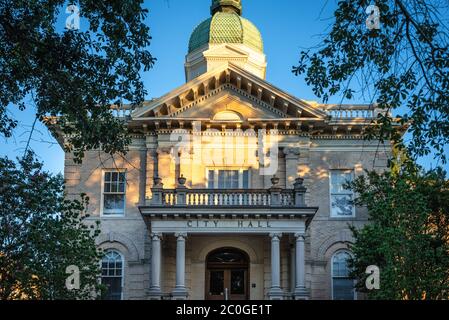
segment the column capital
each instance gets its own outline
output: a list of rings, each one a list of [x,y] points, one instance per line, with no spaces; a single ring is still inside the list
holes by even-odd
[[[297,241],[305,241],[305,234],[300,232],[299,233],[295,233],[294,235]]]
[[[161,234],[163,233],[150,233],[150,238],[154,241],[158,241],[162,240],[163,235]]]
[[[151,155],[152,157],[156,157],[158,155],[157,151],[157,147],[156,147],[152,144],[147,144],[146,147],[147,154]]]
[[[281,237],[282,237],[282,233],[270,233],[269,235],[272,240],[273,242],[273,240],[276,241],[280,241]]]
[[[188,236],[189,235],[185,232],[178,232],[180,233],[176,233],[174,234],[178,241],[181,240],[186,240]]]
[[[180,154],[180,157],[186,159],[191,159],[194,153],[193,149],[189,146],[181,146],[178,150]]]
[[[159,155],[170,155],[172,151],[173,148],[168,146],[164,147],[159,147],[156,149],[156,153]]]
[[[282,150],[286,157],[290,159],[298,159],[298,157],[300,154],[300,148],[298,147],[284,147],[283,150]]]

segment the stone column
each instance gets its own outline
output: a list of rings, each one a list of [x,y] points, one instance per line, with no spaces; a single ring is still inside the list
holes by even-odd
[[[292,242],[290,245],[290,292],[293,294],[295,290],[296,286],[296,248],[295,243]]]
[[[280,266],[280,240],[283,234],[279,233],[270,233],[271,241],[271,281],[272,281],[270,290],[268,295],[270,299],[275,300],[283,300],[283,290],[281,289],[280,276],[281,269]]]
[[[173,292],[174,299],[179,300],[185,300],[187,297],[187,290],[185,284],[185,245],[187,234],[185,233],[176,233],[175,236],[177,240],[176,261],[176,286]]]
[[[296,299],[308,299],[308,292],[305,285],[305,238],[303,233],[295,233],[296,243],[296,285],[294,295]]]
[[[161,291],[161,244],[162,234],[158,233],[153,233],[149,236],[151,236],[152,249],[151,262],[151,279],[149,295],[150,295],[150,299],[161,299],[162,292]]]

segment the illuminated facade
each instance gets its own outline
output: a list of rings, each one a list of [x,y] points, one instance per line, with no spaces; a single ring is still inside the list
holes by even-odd
[[[347,224],[362,226],[367,220],[366,210],[351,205],[352,193],[342,188],[345,181],[363,173],[364,169],[383,169],[387,167],[385,149],[364,140],[362,133],[379,111],[369,105],[324,105],[299,99],[277,88],[265,80],[267,64],[261,35],[255,26],[241,16],[242,8],[240,0],[213,0],[211,10],[212,16],[195,28],[191,37],[185,65],[186,83],[161,97],[145,103],[137,109],[120,109],[117,115],[126,118],[132,141],[125,159],[120,156],[111,157],[96,151],[88,152],[82,165],[74,164],[71,153],[66,155],[65,174],[68,192],[72,194],[86,193],[90,198],[91,221],[101,220],[102,233],[97,243],[108,253],[102,261],[103,273],[102,280],[110,286],[110,299],[357,299],[348,274],[347,261],[351,254],[347,245],[353,240]]]

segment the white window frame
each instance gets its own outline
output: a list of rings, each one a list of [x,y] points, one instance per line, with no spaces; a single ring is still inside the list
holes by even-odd
[[[238,189],[243,189],[243,173],[244,171],[248,171],[248,190],[251,189],[252,185],[251,180],[252,179],[251,175],[251,171],[249,167],[242,167],[238,166],[240,167],[207,167],[205,177],[206,175],[206,188],[209,188],[209,171],[214,171],[214,186],[212,190],[214,189],[218,189],[218,173],[220,170],[227,171],[239,171],[239,175],[238,177],[239,181],[239,185]]]
[[[333,261],[335,256],[340,253],[347,253],[352,258],[354,257],[351,251],[342,249],[344,250],[337,250],[331,257],[330,263],[331,267],[331,275],[330,273],[331,281],[331,289],[330,287],[331,295],[331,299],[334,300],[334,270]],[[353,284],[354,288],[353,287],[354,300],[357,300],[357,292],[355,286],[357,281],[353,280]]]
[[[125,288],[124,289],[125,281],[125,261],[124,256],[119,250],[112,248],[104,251],[104,255],[102,259],[100,261],[100,267],[101,271],[100,282],[102,285],[103,274],[102,276],[103,267],[102,269],[102,264],[103,260],[107,253],[111,252],[115,252],[116,253],[120,256],[122,265],[121,284],[121,291],[120,300],[123,300],[124,296],[124,292]]]
[[[329,201],[330,217],[333,218],[342,219],[355,218],[356,216],[356,209],[354,204],[352,204],[352,214],[351,216],[347,216],[339,215],[334,214],[332,206],[332,196],[335,195],[351,195],[353,201],[355,195],[353,191],[351,190],[347,190],[347,193],[333,193],[332,190],[332,173],[337,171],[346,173],[350,173],[352,176],[352,180],[356,179],[355,178],[355,170],[353,169],[330,169],[329,172]]]
[[[103,171],[102,169],[101,186],[101,196],[100,211],[100,215],[101,217],[114,218],[118,218],[123,217],[126,215],[127,199],[127,171],[124,169],[104,169]],[[109,172],[125,173],[125,190],[123,194],[124,196],[124,208],[122,213],[105,213],[104,210],[104,195],[105,173],[106,173]]]

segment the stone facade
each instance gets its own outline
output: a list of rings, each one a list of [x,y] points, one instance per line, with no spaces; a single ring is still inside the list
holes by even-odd
[[[105,155],[94,151],[88,153],[82,165],[74,164],[69,154],[66,155],[65,176],[69,195],[84,192],[89,196],[91,220],[100,220],[102,233],[97,242],[105,250],[113,249],[123,254],[125,263],[124,272],[123,299],[147,299],[150,286],[151,244],[150,233],[151,227],[146,224],[139,210],[139,204],[145,203],[146,196],[152,196],[146,189],[153,184],[154,174],[145,171],[154,172],[154,162],[148,159],[164,153],[154,153],[146,147],[144,137],[136,139],[126,157]],[[320,207],[308,226],[305,245],[306,257],[306,285],[310,290],[310,299],[331,299],[331,282],[330,259],[336,251],[346,248],[352,239],[347,223],[361,226],[367,221],[366,212],[363,208],[356,208],[355,218],[330,218],[329,171],[333,169],[354,169],[356,174],[363,174],[363,169],[373,169],[373,158],[379,170],[384,168],[386,155],[375,151],[378,145],[368,145],[362,140],[338,140],[311,140],[309,150],[288,156],[282,154],[279,161],[285,161],[285,170],[277,173],[280,178],[281,187],[287,188],[288,180],[287,172],[295,172],[304,179],[304,184],[307,188],[306,202],[309,207]],[[270,241],[268,235],[252,235],[244,234],[225,235],[224,234],[189,235],[186,242],[186,287],[191,299],[205,299],[205,261],[207,254],[215,249],[223,247],[235,247],[247,252],[250,258],[250,283],[256,287],[250,289],[249,295],[250,299],[267,299],[271,284]],[[127,171],[126,208],[123,216],[109,217],[101,213],[102,172],[119,168]],[[163,297],[169,298],[175,285],[176,269],[176,240],[174,234],[163,235],[162,246],[162,271],[161,280]],[[281,285],[285,292],[287,299],[294,288],[294,279],[291,261],[294,256],[292,235],[286,234],[281,240]],[[253,175],[252,180],[256,189],[265,187],[265,177]],[[174,180],[173,172],[168,171],[160,178]],[[194,178],[188,178],[188,184],[195,185]],[[297,163],[294,168],[287,167],[289,162]],[[165,165],[163,161],[159,161],[160,167]],[[199,168],[199,172],[205,172],[204,168]],[[164,174],[164,170],[159,170],[159,174]],[[287,160],[290,157],[297,161]],[[342,147],[342,141],[346,142]],[[202,188],[206,186],[196,185]]]
[[[237,296],[254,300],[267,299],[332,299],[332,257],[353,241],[348,224],[360,227],[368,221],[365,208],[355,208],[354,215],[331,217],[331,170],[345,170],[358,177],[366,169],[385,170],[390,146],[363,140],[363,132],[379,111],[369,105],[339,106],[311,103],[296,98],[269,84],[261,73],[245,63],[235,63],[238,57],[228,54],[231,47],[253,54],[254,48],[245,48],[244,42],[213,45],[214,58],[220,64],[208,63],[200,73],[189,70],[192,60],[204,61],[210,58],[209,46],[188,54],[186,66],[188,82],[159,99],[150,101],[133,110],[123,105],[120,116],[125,118],[133,141],[127,154],[111,156],[97,151],[88,151],[82,165],[75,164],[70,153],[65,156],[65,176],[68,195],[73,197],[83,191],[90,197],[90,221],[100,221],[102,233],[97,244],[105,250],[114,250],[123,257],[122,299],[207,299],[212,297],[212,273],[226,275],[227,270],[244,270],[245,288],[232,282],[244,274],[231,273],[231,293],[243,290]],[[109,171],[126,173],[126,185],[124,192],[125,209],[117,214],[106,213],[105,176]],[[247,264],[236,267],[233,261],[221,269],[208,260],[209,254],[221,248],[239,249],[245,256]],[[238,172],[238,186],[228,187],[226,178],[220,178],[224,171]],[[234,1],[226,3],[226,12],[232,9]],[[222,1],[214,1],[214,10],[218,10]],[[261,57],[260,67],[265,68],[265,61]],[[266,169],[270,166],[276,168],[272,172]],[[268,167],[265,157],[271,161]]]

